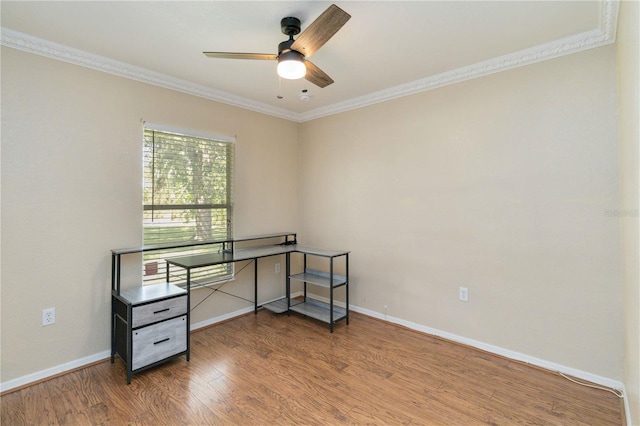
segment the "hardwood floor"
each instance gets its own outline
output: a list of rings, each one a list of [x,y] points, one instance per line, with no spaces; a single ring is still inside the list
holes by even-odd
[[[192,333],[190,363],[182,357],[160,367],[135,375],[130,385],[126,384],[125,370],[120,358],[113,364],[107,361],[1,396],[1,425],[33,425],[48,424],[93,425],[146,424],[153,425],[245,425],[298,424],[321,425],[349,424],[496,425],[530,424],[551,425],[624,425],[621,399],[608,392],[577,385],[558,375],[361,315],[352,313],[350,326],[341,321],[331,335],[326,325],[295,315],[277,315],[261,309],[258,315],[251,314]]]

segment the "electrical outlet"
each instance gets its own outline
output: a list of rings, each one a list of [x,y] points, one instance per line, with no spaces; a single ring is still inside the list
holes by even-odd
[[[55,323],[55,308],[50,308],[42,310],[42,326],[45,326],[50,325]]]
[[[468,288],[464,287],[459,287],[459,299],[462,301],[468,302],[469,298],[469,293]]]
[[[280,263],[276,263],[275,266],[275,272],[276,274],[280,273]]]

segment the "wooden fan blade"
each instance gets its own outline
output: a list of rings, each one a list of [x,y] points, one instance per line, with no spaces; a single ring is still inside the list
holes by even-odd
[[[335,81],[323,71],[314,64],[307,60],[305,62],[306,68],[306,72],[305,79],[321,88],[323,88],[333,83]]]
[[[205,56],[212,58],[235,59],[241,59],[264,60],[277,60],[277,55],[272,54],[250,53],[221,52],[203,52]]]
[[[334,4],[327,9],[301,33],[291,46],[291,49],[302,53],[305,57],[309,57],[329,40],[351,17],[350,15]]]

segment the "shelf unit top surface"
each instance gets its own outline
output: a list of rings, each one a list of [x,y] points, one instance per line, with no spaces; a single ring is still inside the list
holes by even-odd
[[[350,253],[350,251],[342,250],[328,249],[308,246],[304,245],[296,244],[293,251],[301,253],[306,254],[324,257],[333,257],[342,256]]]
[[[120,296],[125,299],[133,305],[143,303],[151,302],[165,298],[175,296],[184,295],[188,294],[186,290],[170,283],[161,283],[157,284],[140,286],[123,290],[120,292]]]

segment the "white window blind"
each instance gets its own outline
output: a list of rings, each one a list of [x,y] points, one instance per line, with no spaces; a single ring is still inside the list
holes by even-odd
[[[155,244],[199,242],[233,238],[233,190],[234,144],[232,138],[212,136],[166,128],[145,125],[143,151],[143,229],[145,245]],[[163,259],[169,256],[196,254],[212,250],[218,246],[201,245],[177,250],[155,251],[144,254],[143,284],[151,284],[166,281],[166,265]],[[225,279],[233,272],[233,264],[198,269],[191,282],[195,284]]]

